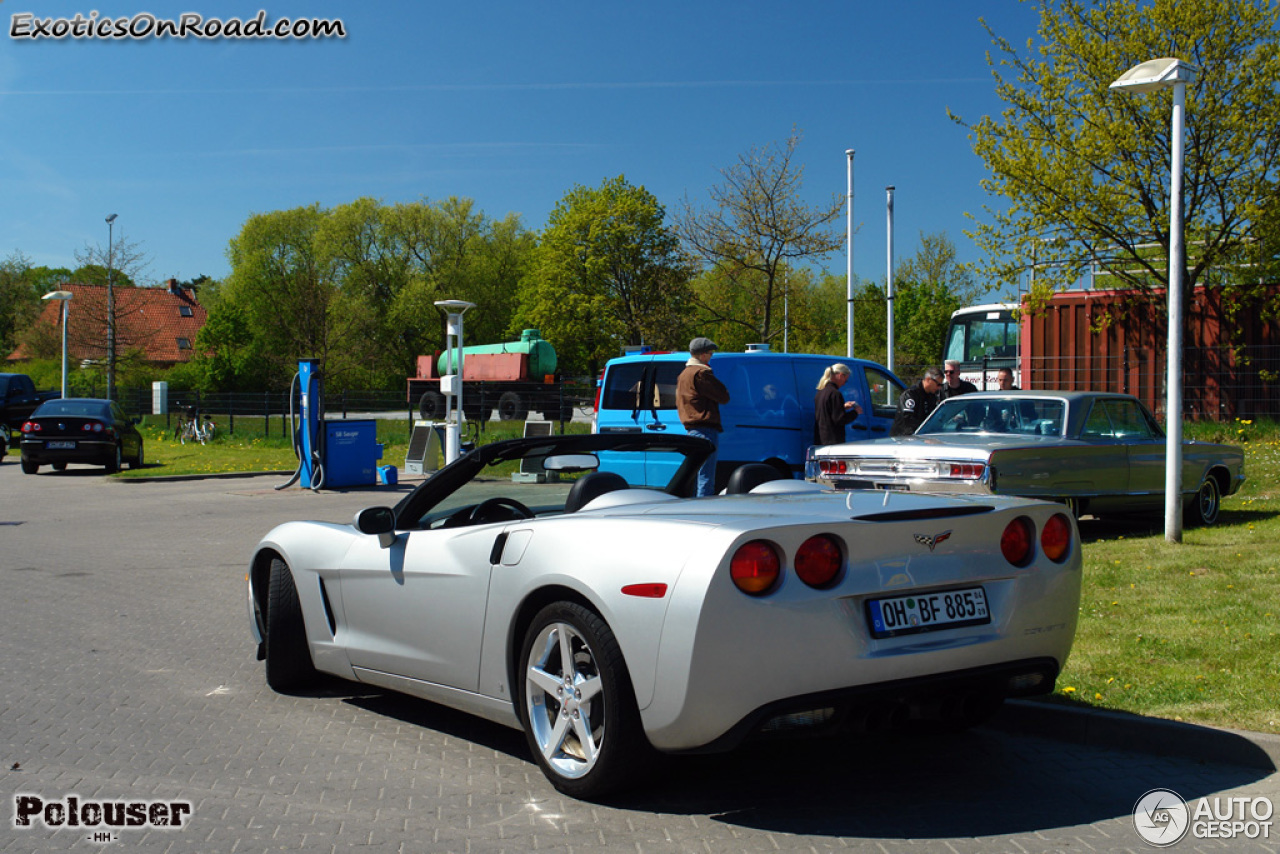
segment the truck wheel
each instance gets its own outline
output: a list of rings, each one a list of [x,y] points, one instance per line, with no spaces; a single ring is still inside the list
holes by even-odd
[[[446,413],[446,402],[444,396],[434,391],[427,391],[422,394],[419,404],[419,412],[422,419],[430,421],[443,419]]]
[[[499,399],[497,409],[500,420],[505,421],[517,420],[521,421],[526,420],[528,413],[528,404],[517,392],[504,392]]]

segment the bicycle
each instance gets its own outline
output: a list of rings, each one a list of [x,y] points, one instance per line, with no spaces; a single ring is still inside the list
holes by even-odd
[[[196,410],[189,410],[186,416],[181,419],[175,431],[176,436],[181,444],[186,444],[188,440],[204,445],[213,438],[216,427],[213,421],[207,418],[201,418]]]

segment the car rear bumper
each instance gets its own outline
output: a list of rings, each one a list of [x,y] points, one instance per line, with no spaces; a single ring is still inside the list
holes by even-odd
[[[21,443],[21,452],[23,459],[42,465],[57,463],[80,463],[100,465],[106,465],[115,461],[116,445],[113,440],[49,440],[43,439],[37,440],[23,439]],[[49,441],[75,441],[75,448],[48,448]]]

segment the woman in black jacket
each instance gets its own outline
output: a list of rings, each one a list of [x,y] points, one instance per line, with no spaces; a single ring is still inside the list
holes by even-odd
[[[826,445],[846,442],[845,425],[855,420],[863,411],[856,402],[845,400],[840,390],[851,375],[850,368],[842,363],[837,363],[827,368],[818,384],[815,399],[814,445]]]

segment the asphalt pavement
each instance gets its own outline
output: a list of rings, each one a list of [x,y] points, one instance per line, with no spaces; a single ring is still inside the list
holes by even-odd
[[[1276,739],[1118,715],[1013,703],[994,724],[958,736],[787,742],[665,762],[657,779],[604,805],[563,798],[543,779],[517,732],[424,702],[346,684],[315,696],[281,697],[267,687],[249,634],[244,576],[249,550],[273,524],[295,518],[347,521],[363,506],[393,503],[414,485],[322,492],[272,489],[283,476],[129,483],[110,481],[88,466],[24,477],[12,454],[0,463],[0,690],[0,737],[12,818],[0,833],[0,851],[274,852],[283,850],[400,852],[543,851],[715,852],[760,851],[975,852],[1150,851],[1135,827],[1134,805],[1153,788],[1174,791],[1189,804],[1262,805],[1280,802]],[[179,825],[118,828],[49,826],[73,800],[82,817],[84,804],[189,805]],[[1250,839],[1246,821],[1231,839],[1184,837],[1174,851],[1278,851],[1276,818]],[[23,809],[36,817],[27,827],[16,823]]]

